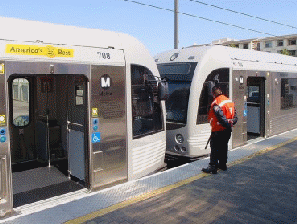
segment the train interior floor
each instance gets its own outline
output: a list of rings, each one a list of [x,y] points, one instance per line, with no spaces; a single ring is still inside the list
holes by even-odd
[[[25,204],[29,204],[37,201],[47,199],[52,197],[79,190],[83,188],[80,184],[70,179],[64,174],[55,166],[44,166],[26,170],[21,172],[13,172],[12,178],[13,188],[13,195],[14,207],[18,207]]]
[[[260,134],[248,132],[247,135],[248,140],[256,139],[256,138],[260,137]]]

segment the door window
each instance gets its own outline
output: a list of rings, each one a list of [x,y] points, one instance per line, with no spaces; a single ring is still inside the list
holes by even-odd
[[[78,105],[83,105],[84,103],[84,89],[83,85],[76,85],[75,88],[75,103],[76,107]]]
[[[23,78],[15,78],[13,81],[12,85],[13,97],[13,123],[15,126],[22,127],[28,125],[30,120],[29,119],[29,99],[30,101],[29,92],[29,82],[27,79]]]
[[[260,103],[260,86],[248,86],[248,97],[247,102],[252,103]]]

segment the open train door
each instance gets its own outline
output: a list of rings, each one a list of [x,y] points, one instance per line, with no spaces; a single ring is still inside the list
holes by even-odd
[[[248,95],[247,96],[247,128],[248,140],[251,139],[256,138],[260,136],[265,138],[265,78],[263,77],[248,77],[247,80]]]
[[[232,136],[232,148],[233,148],[246,144],[247,140],[247,96],[246,98],[247,78],[246,71],[237,70],[233,70],[232,73],[232,93],[233,99],[232,99],[235,104],[236,111],[238,119],[238,120],[237,124],[233,127]]]
[[[266,73],[264,72],[249,71],[233,70],[232,78],[233,88],[233,100],[235,104],[238,120],[237,124],[233,127],[232,147],[234,148],[246,144],[248,140],[250,140],[259,137],[264,137],[267,130],[266,119],[265,97]]]
[[[67,121],[68,161],[68,171],[71,176],[76,178],[82,181],[86,182],[86,177],[88,177],[86,170],[87,153],[88,143],[87,135],[88,131],[87,106],[88,105],[87,98],[87,78],[83,76],[73,75],[68,75],[67,78],[68,91],[67,110]]]

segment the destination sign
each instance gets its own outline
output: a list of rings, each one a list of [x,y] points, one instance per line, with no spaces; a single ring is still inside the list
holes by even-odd
[[[6,44],[5,51],[6,54],[26,55],[39,56],[43,56],[51,58],[60,57],[65,57],[70,58],[74,57],[74,49],[70,49],[58,47],[56,47],[49,45],[45,46],[35,45],[22,45],[10,44]]]

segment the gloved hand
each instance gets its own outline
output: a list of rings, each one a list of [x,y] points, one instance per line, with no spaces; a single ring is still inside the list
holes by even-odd
[[[230,127],[233,127],[233,119],[228,119],[228,123],[232,126]]]

